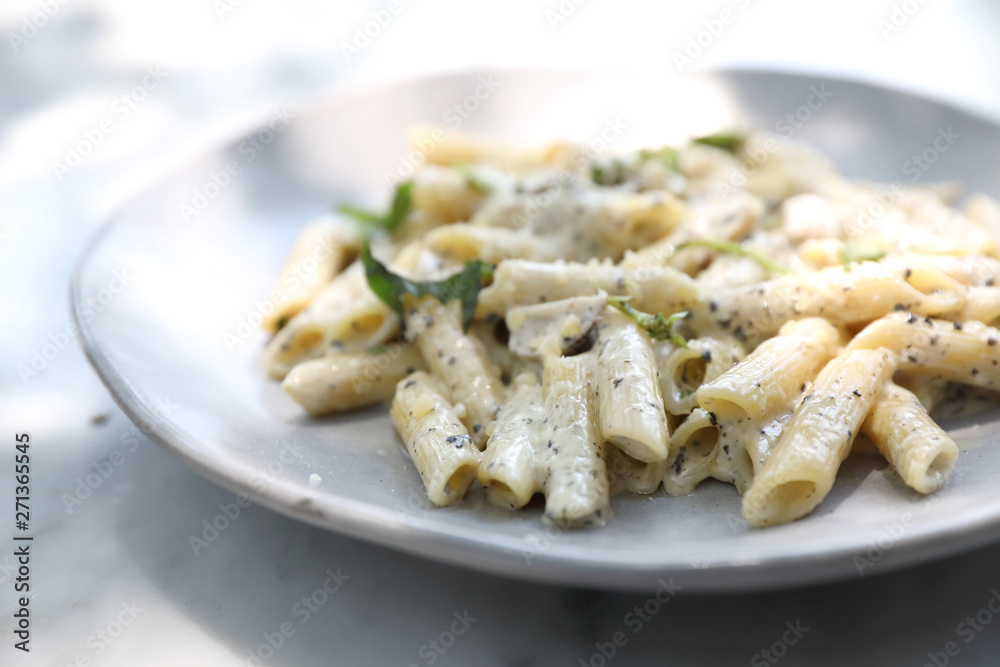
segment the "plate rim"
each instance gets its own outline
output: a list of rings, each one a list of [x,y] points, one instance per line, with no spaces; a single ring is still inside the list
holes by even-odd
[[[253,502],[300,521],[370,543],[471,570],[538,583],[610,590],[650,591],[656,578],[675,577],[682,580],[686,592],[726,592],[780,589],[846,579],[851,575],[837,568],[825,573],[823,566],[845,561],[860,554],[857,543],[845,544],[838,548],[800,548],[795,553],[771,555],[759,562],[745,559],[718,559],[706,567],[693,563],[663,563],[568,559],[543,552],[532,555],[537,567],[511,567],[511,555],[475,535],[489,536],[485,527],[469,534],[469,528],[413,516],[403,522],[396,512],[345,496],[320,495],[287,480],[273,479],[260,493],[245,481],[254,470],[247,464],[199,454],[196,440],[164,418],[145,400],[100,344],[98,335],[84,315],[83,278],[94,257],[112,233],[127,222],[125,213],[162,185],[212,153],[229,147],[239,139],[226,131],[192,159],[181,162],[119,204],[87,242],[73,268],[69,288],[71,318],[79,331],[77,338],[90,365],[120,409],[151,440],[201,476],[231,492],[248,496]],[[887,573],[904,567],[960,553],[1000,540],[1000,497],[992,504],[983,504],[962,514],[962,520],[943,527],[929,525],[915,526],[894,542],[874,574]],[[374,84],[325,90],[295,105],[297,109],[332,104],[350,105],[354,98],[383,93],[397,87],[464,77],[502,73],[506,76],[574,74],[583,77],[615,74],[607,70],[508,68],[482,67],[395,78]],[[668,76],[667,80],[690,79],[710,80],[718,76],[762,75],[772,77],[815,78],[874,88],[943,106],[1000,129],[1000,120],[950,101],[882,82],[819,72],[750,67],[728,67]],[[630,76],[652,76],[646,70],[625,70]]]

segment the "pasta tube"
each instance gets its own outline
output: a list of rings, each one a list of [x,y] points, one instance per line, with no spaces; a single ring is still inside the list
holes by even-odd
[[[503,317],[509,309],[517,305],[527,305],[565,299],[576,296],[597,294],[601,290],[613,296],[633,296],[632,306],[640,310],[669,314],[684,310],[703,299],[702,291],[690,277],[673,268],[624,264],[620,267],[605,261],[544,263],[525,260],[507,260],[500,263],[495,270],[493,283],[480,292],[477,313],[478,317]]]
[[[320,290],[313,303],[290,320],[270,341],[267,348],[268,371],[271,378],[282,380],[291,368],[302,361],[320,356],[325,352],[323,345],[328,330],[344,317],[355,303],[370,291],[360,262],[355,262],[343,273],[337,276]]]
[[[693,306],[691,325],[697,332],[719,330],[727,331],[740,340],[756,344],[772,335],[788,320],[817,316],[826,318],[835,325],[846,325],[869,322],[897,310],[907,310],[921,316],[938,317],[960,315],[967,304],[962,286],[942,272],[929,269],[898,269],[871,262],[865,262],[849,270],[842,267],[831,267],[812,274],[786,276],[772,281],[727,290],[718,296]]]
[[[503,407],[488,441],[479,470],[479,481],[486,490],[487,498],[491,503],[513,509],[523,507],[540,488],[538,471],[540,467],[536,455],[536,450],[545,438],[546,425],[542,424],[545,417],[541,389],[533,373],[524,373],[515,380],[516,388],[509,402]]]
[[[604,456],[604,442],[598,431],[593,396],[593,378],[594,352],[570,357],[548,356],[543,363],[543,404],[546,416],[543,421],[547,426],[545,447],[540,448],[542,461],[547,471],[543,486],[546,498],[545,520],[566,528],[602,524],[610,518],[609,485]]]
[[[762,343],[744,360],[696,390],[696,403],[709,412],[714,413],[720,422],[734,425],[743,421],[763,418],[773,412],[786,409],[790,401],[800,395],[806,383],[811,382],[819,368],[834,355],[840,340],[840,335],[837,329],[820,317],[787,322],[780,330],[777,336]]]
[[[614,494],[624,490],[633,493],[648,495],[654,493],[660,486],[666,473],[668,466],[666,459],[653,462],[645,462],[634,459],[616,447],[612,446],[607,448],[607,463],[611,493]]]
[[[667,471],[663,481],[665,491],[672,496],[685,495],[692,492],[699,483],[711,476],[712,470],[719,448],[719,426],[705,410],[697,408],[675,429],[670,438]]]
[[[551,241],[532,234],[527,230],[513,230],[504,228],[460,223],[456,223],[436,228],[426,236],[427,245],[442,258],[454,262],[460,263],[470,259],[479,259],[493,264],[509,259],[523,258],[540,261],[551,261],[561,257],[561,249]]]
[[[476,478],[481,455],[473,444],[467,431],[460,421],[454,407],[446,400],[447,389],[440,381],[422,371],[418,371],[398,382],[390,413],[393,423],[400,434],[425,486],[429,498],[435,505],[444,506],[459,502]]]
[[[957,444],[930,417],[915,395],[902,387],[890,382],[862,426],[862,432],[869,436],[907,485],[920,493],[927,494],[937,491],[945,484],[957,460],[958,454]]]
[[[311,415],[315,416],[361,408],[380,401],[390,400],[399,381],[417,370],[424,370],[426,366],[422,358],[413,346],[406,344],[390,344],[381,350],[329,355],[299,364],[291,370],[282,383],[282,388]]]
[[[847,455],[860,426],[895,369],[894,356],[889,350],[879,348],[874,350],[854,350],[845,352],[828,362],[815,380],[810,394],[806,396],[785,428],[772,453],[743,498],[743,514],[753,526],[765,526],[795,520],[811,512],[829,493],[841,462]]]
[[[658,363],[661,392],[667,412],[674,414],[687,414],[698,406],[696,392],[705,382],[711,382],[731,368],[743,358],[743,349],[734,341],[723,338],[708,337],[689,340],[686,348],[668,348],[664,345],[658,349],[667,353],[659,355]]]
[[[930,376],[992,390],[1000,389],[1000,330],[975,321],[953,322],[917,317],[909,313],[893,313],[872,323],[855,336],[847,347],[851,350],[889,348],[900,356],[899,371]]]
[[[603,439],[615,445],[631,457],[643,462],[664,461],[667,455],[668,426],[664,404],[656,374],[656,363],[649,339],[623,314],[613,308],[607,308],[599,331],[596,388],[600,433]]]
[[[357,233],[336,221],[324,221],[309,223],[297,236],[271,295],[272,310],[264,316],[261,326],[270,333],[276,333],[315,298],[320,289],[347,265],[355,259],[360,249],[360,240]]]
[[[840,338],[838,330],[822,318],[809,318],[785,323],[777,336],[762,343],[743,361],[696,391],[698,404],[715,419],[720,428],[720,445],[712,475],[722,481],[733,483],[741,493],[745,492],[769,455],[775,436],[781,432],[784,417],[812,381],[819,369],[835,354]]]
[[[464,423],[472,434],[473,441],[481,450],[487,442],[487,427],[496,417],[504,400],[503,389],[497,369],[490,361],[483,344],[472,336],[463,333],[460,319],[459,302],[455,301],[445,304],[431,297],[426,297],[408,311],[409,330],[416,336],[415,345],[433,374],[444,381]]]

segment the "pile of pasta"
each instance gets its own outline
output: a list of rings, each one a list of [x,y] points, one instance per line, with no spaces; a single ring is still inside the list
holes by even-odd
[[[525,150],[467,137],[444,136],[437,131],[425,164],[397,188],[388,213],[371,213],[349,207],[305,227],[272,294],[276,307],[264,325],[273,335],[266,352],[269,373],[312,416],[343,412],[391,400],[391,418],[434,505],[458,503],[477,481],[492,504],[518,509],[542,493],[545,520],[567,528],[602,524],[611,517],[610,500],[617,493],[685,495],[709,477],[733,485],[742,497],[743,516],[755,527],[792,521],[812,512],[830,491],[840,464],[857,443],[873,443],[906,485],[924,495],[944,486],[959,457],[955,442],[929,415],[957,383],[995,392],[1000,384],[1000,285],[1000,204],[981,193],[964,198],[957,184],[885,185],[844,180],[825,157],[802,145],[764,133],[727,133],[694,139],[682,146],[600,155],[567,143]]]

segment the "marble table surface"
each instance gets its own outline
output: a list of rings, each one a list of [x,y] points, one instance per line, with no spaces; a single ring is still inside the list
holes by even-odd
[[[814,3],[743,0],[698,4],[562,0],[505,3],[489,9],[451,0],[343,2],[228,0],[151,4],[109,0],[17,0],[0,6],[0,367],[0,421],[5,442],[0,454],[0,497],[5,511],[0,532],[0,666],[253,665],[737,665],[1000,665],[1000,621],[991,625],[1000,591],[1000,545],[896,572],[869,575],[831,585],[737,595],[681,595],[660,606],[646,596],[522,583],[430,562],[310,527],[256,506],[246,507],[209,548],[194,553],[189,540],[233,495],[198,476],[146,439],[117,408],[85,361],[69,326],[67,287],[73,264],[90,237],[119,203],[234,128],[248,126],[276,104],[303,99],[329,88],[371,85],[379,80],[478,65],[695,68],[736,65],[833,72],[918,90],[1000,119],[1000,6],[987,0]],[[32,437],[31,653],[14,650],[17,565],[12,527],[14,433]],[[91,155],[65,173],[53,166],[107,117],[112,123]],[[356,54],[347,49],[361,26],[382,10],[394,18]],[[718,34],[686,65],[688,39],[727,17]]]

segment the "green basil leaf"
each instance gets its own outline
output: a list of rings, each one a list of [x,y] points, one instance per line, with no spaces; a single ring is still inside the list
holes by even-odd
[[[341,204],[336,207],[339,212],[352,218],[362,224],[363,228],[369,235],[381,228],[391,233],[397,230],[412,210],[412,192],[413,182],[405,181],[397,186],[389,211],[385,214],[379,214],[352,206],[348,204]]]
[[[731,131],[729,132],[723,132],[691,139],[692,143],[710,146],[717,148],[736,154],[741,150],[747,138],[745,134],[740,132]]]
[[[444,303],[456,300],[461,301],[461,315],[463,331],[467,331],[473,319],[477,305],[479,291],[483,281],[492,277],[492,266],[479,260],[469,260],[461,271],[441,281],[413,281],[394,273],[372,256],[367,242],[363,247],[361,256],[367,279],[370,287],[379,299],[399,315],[405,329],[405,314],[403,310],[403,298],[407,293],[417,297],[431,296]]]

